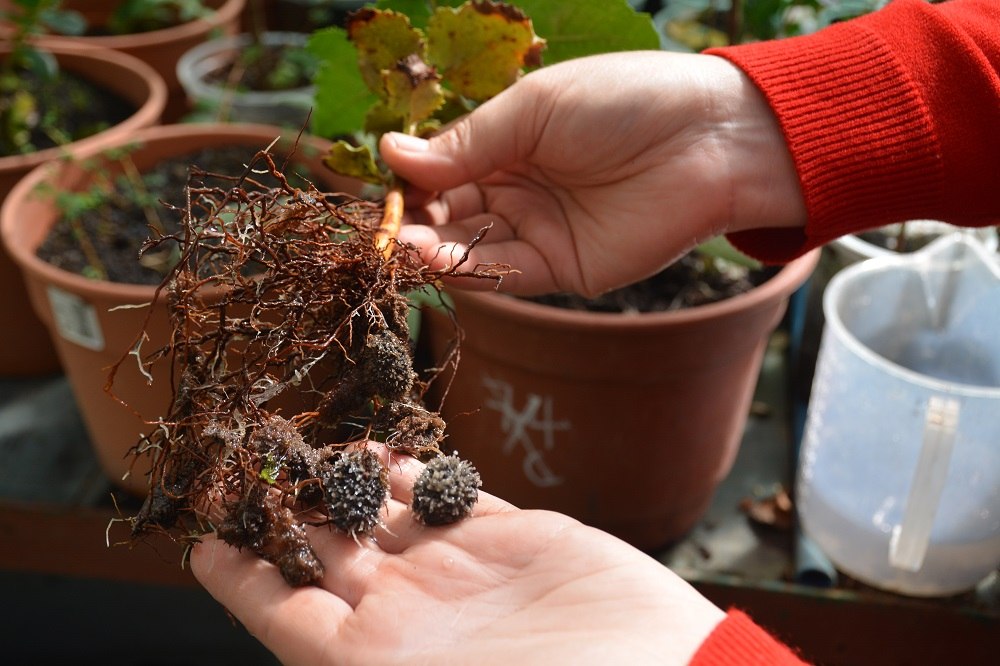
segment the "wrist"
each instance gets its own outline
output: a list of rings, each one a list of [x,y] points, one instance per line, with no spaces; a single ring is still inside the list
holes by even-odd
[[[729,176],[731,211],[728,232],[762,228],[785,228],[804,227],[807,219],[806,207],[797,171],[785,137],[774,113],[763,94],[744,72],[731,63],[715,56],[704,56],[721,61],[725,70],[723,81],[724,93],[717,99],[719,131],[725,151],[725,161]]]

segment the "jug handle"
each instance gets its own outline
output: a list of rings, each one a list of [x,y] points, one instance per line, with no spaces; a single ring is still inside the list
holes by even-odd
[[[939,501],[944,489],[959,418],[960,404],[956,399],[933,396],[928,401],[924,425],[923,440],[917,465],[910,487],[901,523],[894,527],[890,541],[889,562],[894,568],[915,572],[921,568],[926,554]]]

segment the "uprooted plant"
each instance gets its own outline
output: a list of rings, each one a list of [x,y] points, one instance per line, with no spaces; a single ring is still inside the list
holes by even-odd
[[[328,65],[317,81],[318,133],[329,135],[331,117],[345,117],[318,100],[354,96],[351,84],[338,88],[343,67],[330,65],[330,50],[339,55],[348,44],[372,106],[365,113],[366,141],[338,142],[324,161],[332,170],[384,188],[377,202],[290,185],[268,151],[260,152],[229,189],[199,186],[194,168],[181,233],[149,242],[147,252],[170,239],[180,244],[180,261],[160,288],[168,293],[174,334],[168,346],[146,354],[139,343],[120,364],[135,358],[147,373],[158,361],[170,360],[176,387],[171,407],[134,451],[153,458],[148,497],[131,523],[134,538],[162,531],[184,540],[214,529],[224,541],[252,551],[277,565],[290,585],[310,584],[323,575],[323,567],[306,538],[305,524],[325,525],[355,537],[373,534],[388,496],[386,465],[366,445],[371,439],[383,442],[389,453],[402,452],[430,461],[414,488],[413,513],[427,525],[448,524],[468,514],[477,496],[479,475],[468,462],[441,453],[446,423],[421,401],[430,380],[415,373],[409,340],[407,295],[422,289],[436,290],[442,277],[501,280],[506,266],[476,266],[463,270],[464,258],[445,271],[430,271],[415,250],[396,240],[403,208],[402,183],[380,165],[372,146],[380,133],[391,129],[426,135],[514,82],[526,67],[537,65],[544,42],[534,34],[531,20],[511,5],[475,0],[452,8],[429,2],[418,28],[401,12],[367,8],[352,15],[344,32],[326,32],[310,46]],[[580,13],[549,2],[569,26]],[[623,10],[614,3],[587,2],[584,9]],[[256,178],[262,170],[278,180],[278,187],[266,187]],[[469,242],[470,249],[482,238],[484,230]]]
[[[251,550],[277,565],[290,585],[316,582],[324,570],[306,538],[305,524],[328,525],[355,538],[373,533],[389,493],[387,467],[366,445],[371,440],[382,441],[390,453],[403,452],[433,462],[420,484],[426,496],[413,504],[416,517],[429,525],[450,522],[467,515],[475,501],[479,478],[472,466],[441,453],[445,422],[420,403],[426,384],[414,371],[408,324],[408,292],[435,284],[445,273],[425,270],[412,248],[378,242],[381,206],[344,194],[322,192],[311,183],[303,188],[292,187],[268,150],[258,152],[242,175],[229,177],[192,170],[181,232],[149,241],[144,252],[172,242],[180,246],[180,260],[161,288],[168,292],[173,336],[168,346],[143,355],[141,343],[132,352],[146,372],[164,358],[173,367],[175,391],[170,409],[135,449],[136,455],[153,455],[149,494],[132,523],[133,537],[164,531],[185,540],[214,529],[225,542]],[[458,264],[447,273],[496,280],[504,274],[501,266],[462,272]],[[205,176],[228,179],[230,188],[198,185]],[[266,173],[280,184],[266,187],[259,177]]]
[[[102,127],[69,122],[87,103],[78,90],[67,88],[65,80],[61,80],[58,62],[52,54],[34,44],[32,38],[55,26],[67,34],[80,34],[84,27],[83,20],[77,13],[59,9],[60,0],[14,0],[9,8],[0,8],[0,20],[10,23],[10,33],[6,40],[7,56],[0,59],[0,156],[30,153],[42,148],[65,144],[98,131]],[[53,103],[53,99],[60,99],[62,104]]]
[[[354,132],[354,139],[337,141],[326,162],[335,171],[382,187],[386,190],[385,229],[395,229],[402,212],[402,193],[405,185],[380,162],[376,146],[381,135],[392,130],[426,137],[505,89],[528,69],[555,62],[615,50],[659,49],[659,40],[648,15],[636,12],[623,0],[580,0],[571,4],[554,0],[518,0],[515,5],[483,0],[424,2],[380,0],[375,8],[353,12],[343,28],[329,28],[311,36],[309,48],[322,62],[317,79],[313,127],[317,133],[331,137]],[[736,251],[723,236],[701,244],[668,272],[655,289],[669,291],[667,300],[685,307],[720,299],[767,276],[759,263]],[[721,287],[684,289],[685,293],[675,295],[675,283],[693,281],[720,283]],[[347,57],[356,58],[359,76],[352,77]]]
[[[364,127],[370,141],[357,146],[343,139],[335,143],[325,163],[333,170],[385,188],[384,238],[392,237],[398,228],[402,214],[403,184],[378,163],[371,145],[383,133],[392,130],[425,136],[440,128],[443,123],[469,111],[477,104],[497,94],[516,80],[525,67],[539,66],[545,42],[535,35],[531,21],[518,8],[501,3],[476,0],[463,3],[459,8],[439,7],[430,15],[425,29],[416,28],[405,14],[391,10],[365,9],[353,13],[346,22],[346,33],[356,50],[359,71],[367,89],[375,98],[366,113]]]

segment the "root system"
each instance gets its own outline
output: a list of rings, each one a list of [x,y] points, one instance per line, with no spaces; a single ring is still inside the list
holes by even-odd
[[[314,584],[323,574],[323,564],[309,544],[305,525],[323,525],[357,538],[373,534],[389,494],[388,471],[380,458],[366,448],[371,440],[382,441],[389,450],[447,462],[432,466],[432,496],[419,520],[427,524],[446,524],[469,514],[480,480],[471,466],[440,454],[446,423],[422,402],[429,381],[414,370],[408,321],[408,293],[435,287],[446,274],[499,281],[505,267],[489,266],[462,271],[462,261],[447,271],[428,271],[414,249],[387,238],[381,226],[384,204],[320,190],[310,183],[304,188],[292,187],[268,150],[262,150],[234,177],[191,170],[181,232],[149,241],[143,251],[152,252],[168,241],[179,244],[180,259],[159,289],[167,293],[173,333],[168,345],[145,354],[140,344],[115,367],[108,384],[113,394],[114,373],[123,363],[139,361],[145,373],[165,358],[173,376],[153,379],[173,382],[172,406],[132,453],[153,458],[148,497],[131,523],[133,540],[161,531],[183,541],[213,530],[227,543],[250,550],[276,565],[290,585]],[[232,187],[199,186],[207,174]],[[262,174],[271,175],[278,186],[264,186]],[[446,488],[449,478],[458,481],[454,492]]]

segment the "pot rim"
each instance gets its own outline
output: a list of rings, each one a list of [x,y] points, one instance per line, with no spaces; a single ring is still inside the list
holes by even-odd
[[[166,82],[153,68],[135,56],[107,49],[61,41],[57,43],[45,43],[44,48],[58,57],[64,56],[76,61],[89,59],[119,70],[127,70],[138,75],[147,85],[145,100],[130,117],[107,129],[129,134],[158,122],[167,104],[168,94]],[[64,146],[58,146],[20,155],[0,156],[0,171],[28,170],[70,154],[91,150],[97,144],[103,145],[107,143],[105,132],[98,133],[78,140]],[[0,46],[0,51],[7,52],[6,46]]]
[[[195,19],[181,24],[147,32],[120,35],[79,36],[47,35],[38,39],[45,44],[54,43],[75,42],[81,41],[92,48],[96,47],[116,50],[130,50],[139,47],[154,47],[174,42],[198,38],[225,24],[238,18],[244,10],[247,0],[222,0],[211,15]]]
[[[527,325],[561,328],[622,329],[643,330],[663,327],[670,324],[679,325],[723,318],[782,300],[790,295],[809,278],[819,261],[821,250],[817,248],[783,266],[777,273],[764,283],[744,293],[713,303],[678,310],[632,314],[571,310],[520,299],[501,292],[450,289],[446,292],[459,307],[462,302],[494,316],[503,316]]]
[[[137,304],[166,301],[167,293],[156,285],[145,285],[90,279],[76,273],[59,268],[39,258],[36,253],[37,246],[29,247],[24,243],[16,241],[20,227],[37,222],[22,220],[11,213],[13,202],[27,199],[38,185],[63,167],[63,161],[42,164],[28,172],[9,192],[0,209],[0,239],[4,248],[22,270],[39,276],[47,282],[77,294],[101,301],[127,299]],[[151,126],[131,134],[115,145],[156,142],[169,142],[194,136],[260,139],[262,149],[277,136],[290,134],[285,128],[263,124],[235,123],[191,123]],[[75,152],[73,158],[80,160],[99,155],[113,145],[103,145]],[[329,141],[313,135],[301,135],[300,142],[322,149]]]

